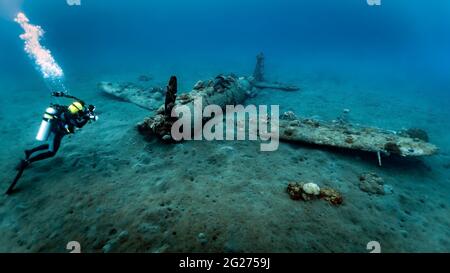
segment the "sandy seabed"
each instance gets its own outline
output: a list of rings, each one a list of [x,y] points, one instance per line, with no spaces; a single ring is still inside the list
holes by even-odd
[[[259,142],[220,142],[190,141],[175,145],[163,145],[155,140],[147,140],[136,131],[135,124],[150,114],[147,110],[103,96],[96,88],[97,81],[117,80],[112,77],[82,78],[73,87],[75,94],[96,105],[100,116],[99,121],[88,125],[75,135],[64,139],[62,147],[55,158],[34,164],[23,176],[14,195],[0,197],[0,252],[67,252],[66,245],[69,241],[79,241],[83,252],[368,252],[366,246],[369,241],[379,241],[383,252],[450,252],[450,176],[450,163],[447,113],[444,107],[433,107],[393,94],[388,99],[378,97],[376,88],[363,94],[360,86],[316,75],[298,80],[302,87],[301,95],[265,90],[247,102],[258,104],[280,104],[282,110],[329,119],[339,115],[343,108],[350,108],[353,121],[395,129],[406,127],[422,127],[429,132],[431,141],[441,147],[439,155],[419,160],[384,159],[383,167],[378,167],[375,155],[351,153],[282,142],[277,152],[259,152]],[[29,101],[32,90],[15,90],[3,98],[6,103],[0,114],[2,142],[0,153],[1,186],[5,191],[15,174],[14,168],[26,148],[36,145],[33,139],[48,97],[44,95]],[[324,201],[303,202],[291,200],[285,190],[289,181],[305,181],[335,188],[343,194],[345,203],[337,208]],[[359,189],[359,174],[375,171],[393,190],[393,194],[371,195]],[[197,78],[191,78],[186,82],[193,83]]]

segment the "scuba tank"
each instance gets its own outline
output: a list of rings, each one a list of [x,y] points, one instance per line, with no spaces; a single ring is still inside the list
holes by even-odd
[[[57,111],[54,107],[50,106],[46,110],[43,116],[43,118],[38,132],[36,138],[36,140],[41,141],[45,141],[48,139],[51,129],[52,125],[52,121],[57,113]]]

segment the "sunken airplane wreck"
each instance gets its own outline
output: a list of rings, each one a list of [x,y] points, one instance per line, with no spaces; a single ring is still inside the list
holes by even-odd
[[[197,82],[192,91],[176,96],[176,86],[169,84],[168,93],[173,101],[162,103],[162,96],[152,94],[145,91],[133,84],[126,84],[103,82],[99,83],[99,88],[105,93],[148,109],[155,110],[154,114],[137,125],[138,130],[144,135],[157,137],[168,142],[172,142],[171,128],[176,119],[170,116],[167,107],[186,106],[193,109],[195,101],[199,100],[203,102],[202,108],[214,104],[224,108],[228,105],[235,105],[244,103],[247,98],[257,95],[258,90],[265,88],[291,92],[301,90],[296,86],[282,83],[266,81],[264,75],[264,56],[261,52],[258,56],[253,76],[219,75],[213,79]],[[327,122],[315,119],[298,117],[291,111],[280,115],[279,126],[279,139],[283,141],[305,143],[375,153],[378,157],[378,162],[381,166],[381,156],[396,155],[402,157],[416,157],[434,155],[439,149],[434,145],[413,135],[371,127],[356,125],[340,121]],[[156,101],[155,97],[161,99]]]

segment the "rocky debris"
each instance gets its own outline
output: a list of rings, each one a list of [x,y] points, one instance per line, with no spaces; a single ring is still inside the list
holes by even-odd
[[[307,184],[303,184],[302,188],[304,192],[308,195],[317,196],[320,194],[320,188],[317,184],[313,183],[305,183]]]
[[[311,183],[289,183],[287,190],[288,193],[293,200],[300,200],[307,201],[312,200],[317,198],[320,193],[320,189],[317,184]]]
[[[343,202],[343,198],[341,194],[337,191],[331,188],[322,188],[320,191],[320,198],[321,198],[329,202],[334,205],[341,205]]]
[[[327,201],[334,205],[339,205],[343,203],[343,198],[341,194],[335,190],[330,188],[325,188],[321,189],[317,184],[313,183],[300,183],[292,182],[288,184],[287,191],[289,195],[292,200],[299,200],[308,201],[318,199],[322,199]]]
[[[429,137],[426,131],[422,129],[416,128],[411,128],[409,129],[400,131],[399,135],[403,136],[418,139],[427,142],[429,142]]]
[[[301,200],[303,199],[302,195],[303,189],[302,191],[302,186],[301,184],[292,182],[288,184],[287,191],[289,195],[292,200]]]
[[[375,173],[364,173],[366,174],[361,174],[359,177],[359,187],[362,191],[373,194],[383,195],[385,194],[384,179],[379,176]]]
[[[142,123],[138,124],[138,129],[140,133],[145,135],[152,136],[156,136],[165,142],[172,142],[171,132],[171,128],[173,123],[173,119],[163,114],[157,114],[157,115],[145,119]]]

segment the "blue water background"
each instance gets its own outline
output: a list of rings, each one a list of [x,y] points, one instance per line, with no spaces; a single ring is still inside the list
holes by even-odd
[[[343,108],[356,109],[355,119],[359,122],[398,129],[402,126],[411,127],[424,127],[441,118],[439,125],[433,126],[439,142],[445,135],[450,81],[450,3],[445,0],[424,1],[398,0],[381,2],[381,6],[369,6],[365,0],[336,1],[332,0],[296,1],[292,0],[244,0],[210,1],[204,0],[182,1],[137,1],[81,0],[81,6],[70,6],[64,1],[37,0],[33,1],[11,1],[22,3],[4,8],[0,14],[0,95],[6,100],[11,93],[30,91],[36,99],[47,100],[48,88],[23,50],[23,42],[18,37],[23,31],[12,19],[15,11],[24,11],[33,23],[41,26],[46,32],[43,44],[51,50],[56,60],[65,71],[66,86],[76,94],[77,84],[89,81],[112,80],[111,75],[122,75],[124,79],[135,79],[140,72],[153,74],[157,83],[163,85],[170,75],[175,74],[180,78],[180,89],[188,91],[197,80],[220,73],[232,72],[247,75],[252,73],[256,53],[263,51],[267,58],[267,78],[299,84],[306,91],[294,94],[278,93],[261,98],[257,103],[277,103],[285,110],[293,110],[300,114],[319,115],[330,120]],[[376,97],[376,103],[365,105],[370,94]],[[405,114],[419,111],[423,111],[414,117]],[[349,91],[348,86],[354,86],[355,91]]]

